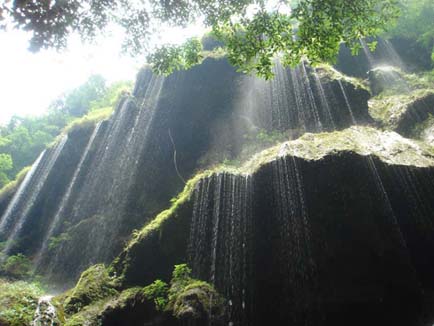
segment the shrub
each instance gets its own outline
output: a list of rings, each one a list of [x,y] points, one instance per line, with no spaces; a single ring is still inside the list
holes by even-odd
[[[24,255],[19,253],[19,254],[8,257],[1,267],[1,271],[6,275],[13,278],[20,279],[26,278],[30,275],[32,266],[30,260]]]
[[[30,325],[33,318],[39,297],[43,295],[43,291],[38,284],[21,281],[11,283],[4,280],[0,279],[0,325],[17,326]]]
[[[110,277],[106,268],[103,264],[99,264],[90,267],[84,272],[82,274],[77,284],[67,297],[65,301],[65,312],[69,314],[75,313],[87,306],[102,299],[104,299],[115,295],[119,293],[114,288],[113,281]]]
[[[168,301],[167,297],[168,293],[168,284],[163,281],[159,280],[156,280],[151,284],[143,288],[142,292],[147,300],[154,300],[155,306],[157,311],[163,311],[167,305]]]

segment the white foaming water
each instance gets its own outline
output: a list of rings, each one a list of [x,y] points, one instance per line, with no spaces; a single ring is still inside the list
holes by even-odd
[[[51,302],[52,296],[42,296],[38,301],[38,303],[37,308],[35,312],[34,319],[31,324],[31,326],[54,326],[54,325],[56,318],[56,310],[54,306],[53,306]]]

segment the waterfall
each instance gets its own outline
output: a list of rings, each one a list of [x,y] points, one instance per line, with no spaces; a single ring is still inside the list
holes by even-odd
[[[247,325],[252,305],[251,269],[252,265],[252,240],[251,236],[253,231],[252,206],[252,199],[253,187],[251,177],[245,176],[238,176],[222,173],[201,181],[196,188],[194,195],[194,204],[188,249],[189,263],[195,276],[209,280],[228,300],[228,313],[229,323],[235,325]]]
[[[59,324],[56,321],[56,310],[51,302],[52,296],[42,296],[38,301],[37,307],[35,312],[34,319],[32,322],[31,326],[54,326]]]
[[[56,212],[51,222],[45,235],[40,248],[36,254],[36,257],[34,261],[35,268],[38,269],[41,257],[46,251],[48,246],[48,241],[55,231],[61,218],[67,204],[76,185],[77,179],[81,173],[84,162],[89,158],[89,152],[92,147],[97,136],[101,126],[101,121],[95,127],[92,133],[82,154],[79,162],[75,170],[71,180],[65,193],[62,197],[62,199]]]
[[[31,173],[31,182],[28,183],[23,191],[28,192],[28,196],[22,200],[23,204],[18,201],[15,205],[22,204],[19,210],[10,210],[16,215],[14,219],[16,221],[10,233],[9,233],[3,253],[7,255],[17,238],[29,214],[47,179],[49,175],[68,139],[65,135],[53,148],[52,147],[47,155],[41,155],[45,158],[43,164],[41,165],[41,160],[37,161],[35,167],[36,173],[35,171]]]
[[[346,107],[347,107],[350,114],[351,118],[353,124],[357,124],[357,122],[352,108],[347,94],[343,85],[341,81],[342,80],[338,80],[339,86],[340,88],[345,101]]]
[[[117,238],[124,223],[123,219],[129,217],[126,214],[128,202],[134,184],[138,182],[137,173],[140,169],[144,155],[149,149],[150,138],[149,134],[157,108],[160,94],[164,84],[165,77],[152,76],[141,98],[125,98],[118,106],[103,133],[96,130],[87,144],[90,148],[98,132],[98,147],[90,161],[90,169],[75,201],[68,221],[72,223],[78,223],[87,219],[94,221],[89,223],[85,231],[87,242],[83,244],[82,252],[79,263],[82,268],[91,263],[98,261],[108,261],[113,253],[112,240]],[[54,256],[50,258],[50,273],[62,268],[64,257],[74,256],[74,248],[67,243],[61,243]],[[80,168],[76,170],[78,176]],[[67,201],[64,196],[63,200]]]
[[[304,188],[302,176],[298,166],[297,160],[293,157],[284,157],[272,162],[273,208],[275,218],[272,222],[271,232],[276,235],[276,242],[274,248],[276,252],[273,264],[278,272],[274,275],[280,282],[281,307],[291,306],[289,313],[292,321],[296,324],[312,325],[309,321],[318,318],[311,311],[308,316],[303,316],[303,312],[309,310],[318,282],[316,276],[316,268],[311,246],[311,228],[304,196]]]
[[[0,233],[3,233],[16,209],[19,207],[16,207],[20,204],[29,184],[31,181],[33,176],[38,168],[41,161],[44,156],[46,151],[43,151],[36,160],[33,164],[31,168],[27,173],[14,195],[9,204],[6,210],[2,216],[0,222]]]
[[[340,96],[340,85],[331,85],[330,80],[324,81],[317,71],[303,62],[293,69],[284,68],[280,62],[276,61],[273,67],[274,78],[269,81],[261,80],[253,76],[244,77],[241,82],[239,98],[237,105],[238,115],[249,121],[255,126],[269,131],[274,130],[284,131],[289,130],[294,131],[296,135],[306,132],[318,132],[341,129],[350,125],[356,120],[351,117],[352,112],[339,110],[339,107],[346,104],[338,101],[330,102]]]
[[[378,43],[374,52],[370,50],[365,40],[359,40],[362,47],[363,53],[367,59],[371,69],[382,66],[391,66],[396,67],[405,72],[408,68],[401,58],[389,40],[385,39],[379,38]]]

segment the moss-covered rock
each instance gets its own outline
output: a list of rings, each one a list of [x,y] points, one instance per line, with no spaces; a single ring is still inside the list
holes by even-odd
[[[327,64],[320,64],[316,67],[316,71],[322,82],[332,82],[339,81],[343,83],[350,84],[356,89],[368,91],[369,93],[370,89],[364,80],[354,77],[348,76],[342,73],[331,66]]]
[[[415,128],[429,118],[429,115],[434,113],[434,88],[432,89],[418,89],[407,93],[384,95],[377,96],[369,101],[369,110],[372,117],[381,124],[384,128],[396,131],[405,136],[413,136]]]
[[[404,79],[404,75],[398,68],[390,66],[385,66],[381,67],[377,67],[373,69],[368,72],[368,77],[371,91],[373,95],[377,95],[386,90],[389,92],[404,92],[408,91],[410,87],[405,78]]]
[[[102,263],[91,267],[84,272],[82,274],[76,286],[66,294],[64,301],[65,313],[72,314],[78,312],[90,304],[116,295],[118,292],[115,288],[114,279],[110,277],[106,268]]]
[[[211,324],[216,325],[224,320],[225,301],[217,291],[209,283],[195,279],[190,276],[191,270],[184,264],[176,265],[172,275],[171,286],[168,288],[166,283],[160,280],[156,280],[151,284],[143,288],[139,287],[135,287],[125,290],[118,296],[108,302],[98,316],[98,319],[103,326],[116,326],[127,325],[131,326],[150,325],[182,325],[187,322],[188,323],[194,322],[199,325]]]
[[[415,128],[414,132],[416,137],[424,141],[432,146],[434,146],[434,117],[431,113],[428,118],[425,121]]]
[[[180,320],[197,320],[201,321],[205,324],[211,321],[215,324],[215,323],[223,320],[225,308],[223,299],[220,294],[219,295],[212,285],[206,282],[197,280],[192,280],[189,284],[182,289],[176,296],[173,303],[173,315]]]
[[[264,164],[269,163],[279,157],[292,156],[307,160],[319,160],[327,156],[337,155],[341,152],[351,152],[359,154],[363,156],[373,156],[388,164],[423,166],[433,166],[434,162],[433,149],[423,143],[406,139],[394,132],[387,131],[383,132],[371,127],[363,127],[357,126],[341,131],[326,133],[314,134],[308,133],[296,140],[283,143],[257,154],[240,169],[240,172],[252,173],[260,166]]]
[[[107,303],[102,311],[98,314],[98,319],[103,326],[120,326],[124,325],[135,326],[140,326],[146,324],[144,323],[151,325],[158,324],[158,321],[170,318],[170,314],[158,309],[153,299],[146,296],[142,288],[138,287],[135,287],[122,291],[120,295]]]
[[[64,326],[100,326],[100,323],[98,317],[100,313],[104,310],[104,308],[108,301],[108,299],[102,299],[91,304],[85,307],[78,312],[72,315],[66,317],[66,321]]]
[[[168,281],[170,278],[170,271],[173,266],[186,260],[185,256],[187,243],[184,234],[189,232],[189,213],[191,209],[191,205],[190,198],[198,181],[203,177],[212,173],[210,170],[197,175],[186,183],[184,190],[177,197],[172,200],[172,204],[170,208],[160,213],[140,230],[133,232],[132,238],[119,256],[115,259],[110,267],[124,287],[141,284],[148,284],[158,278]]]

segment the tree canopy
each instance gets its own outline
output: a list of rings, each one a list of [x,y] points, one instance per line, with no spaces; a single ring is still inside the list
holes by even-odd
[[[401,11],[402,13],[396,24],[386,35],[392,37],[396,36],[410,38],[415,40],[432,52],[432,59],[434,62],[434,1],[430,0],[401,0]]]
[[[344,42],[356,52],[359,47],[358,39],[378,33],[388,22],[398,16],[397,0],[277,0],[274,6],[269,7],[270,2],[265,0],[87,0],[60,1],[14,0],[5,2],[0,8],[0,20],[3,27],[12,25],[18,28],[32,32],[30,47],[34,50],[50,47],[61,48],[66,47],[68,36],[77,31],[84,39],[89,40],[106,31],[111,24],[116,24],[124,28],[125,36],[123,47],[132,54],[149,53],[148,59],[158,73],[168,74],[177,69],[185,69],[199,62],[202,57],[202,49],[199,40],[189,40],[181,46],[166,45],[150,52],[149,45],[150,36],[157,32],[162,23],[171,26],[185,27],[194,22],[201,21],[204,25],[212,30],[214,37],[221,41],[231,63],[244,72],[254,72],[266,78],[272,77],[273,58],[280,53],[284,65],[294,65],[305,57],[314,62],[332,60],[337,54],[340,42]]]

